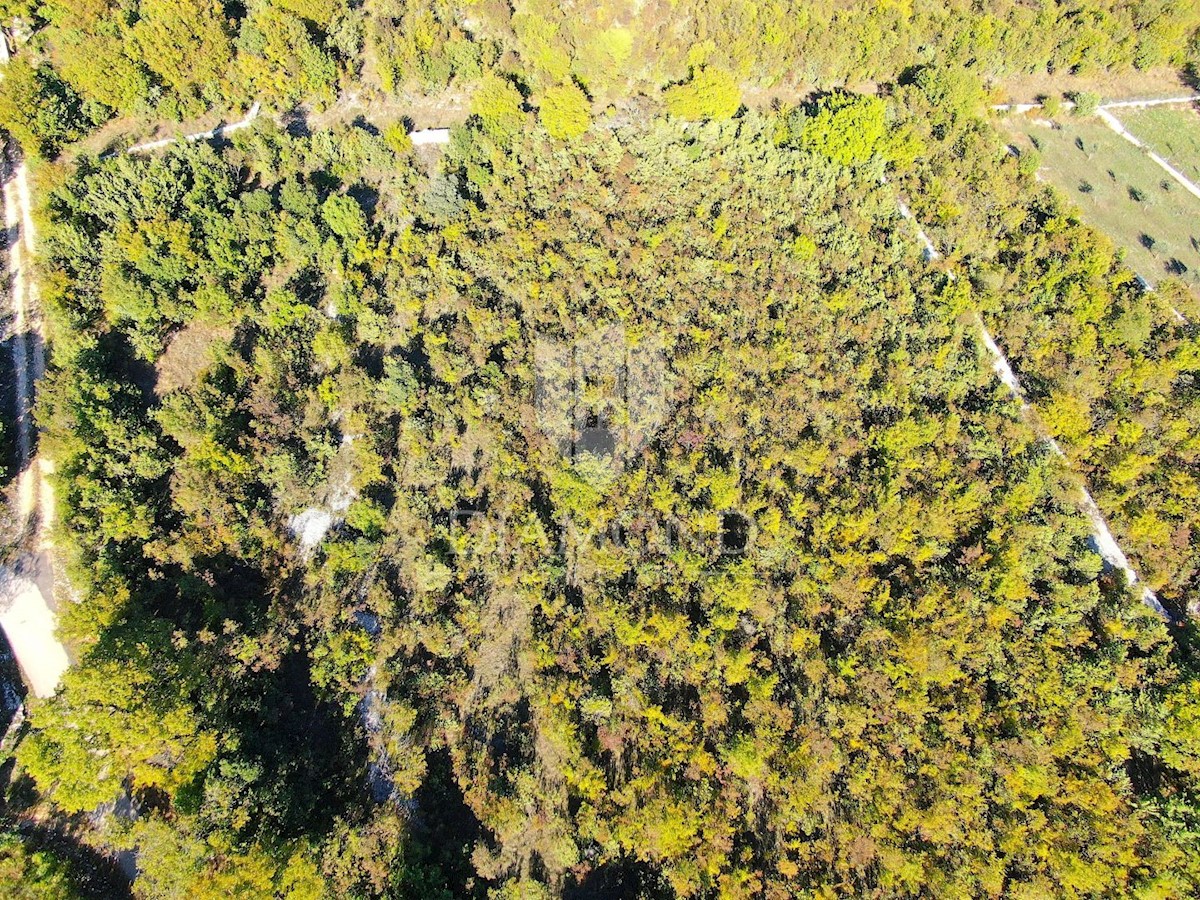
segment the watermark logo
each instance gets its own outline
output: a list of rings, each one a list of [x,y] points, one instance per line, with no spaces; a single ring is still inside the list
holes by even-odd
[[[563,456],[573,461],[581,472],[615,471],[628,465],[665,423],[670,411],[670,377],[664,345],[657,335],[612,324],[595,328],[571,340],[539,338],[534,347],[535,403],[538,424]]]
[[[534,407],[537,425],[575,477],[591,486],[597,497],[608,491],[663,429],[673,411],[674,384],[663,339],[652,330],[607,323],[570,338],[541,337],[534,343]],[[615,516],[594,520],[584,511],[559,507],[547,551],[562,561],[568,582],[577,586],[583,559],[638,559],[640,566],[696,566],[714,571],[748,553],[756,535],[755,520],[732,508],[681,516],[655,509],[627,508]],[[456,556],[507,554],[522,542],[521,528],[471,504],[451,510],[446,527],[447,548]],[[699,439],[689,433],[687,447],[696,449]]]

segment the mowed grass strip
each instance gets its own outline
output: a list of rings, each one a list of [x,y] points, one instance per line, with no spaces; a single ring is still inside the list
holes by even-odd
[[[1182,172],[1191,181],[1200,184],[1200,115],[1193,106],[1156,106],[1139,110],[1129,109],[1118,109],[1112,111],[1127,130]]]
[[[1025,117],[1013,117],[1000,120],[1015,147],[1022,152],[1035,148],[1041,155],[1040,177],[1064,191],[1079,207],[1083,220],[1103,232],[1126,251],[1126,263],[1153,285],[1169,275],[1178,275],[1200,290],[1200,199],[1195,198],[1137,148],[1094,119],[1077,120],[1065,117],[1054,126]]]

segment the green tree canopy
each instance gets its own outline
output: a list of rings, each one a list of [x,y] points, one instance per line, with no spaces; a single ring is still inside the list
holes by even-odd
[[[481,84],[474,95],[472,102],[472,113],[478,117],[486,134],[498,143],[507,144],[513,140],[526,120],[521,108],[523,103],[521,95],[510,81],[496,75],[489,75]]]
[[[560,139],[571,139],[584,133],[590,125],[590,104],[585,94],[573,82],[549,88],[543,96],[538,117],[551,136]]]
[[[86,895],[79,888],[70,865],[57,854],[48,850],[32,850],[18,833],[3,830],[0,834],[0,883],[8,900],[82,900]]]
[[[795,116],[791,127],[794,141],[801,147],[820,154],[843,165],[854,165],[866,162],[880,150],[887,130],[885,119],[885,104],[879,98],[838,92],[821,98],[811,113],[802,112]]]
[[[79,97],[48,65],[32,66],[23,57],[11,61],[4,71],[4,77],[0,84],[0,126],[10,132],[26,151],[34,154],[53,155],[63,143],[79,137],[87,124],[82,112]]]
[[[733,75],[728,70],[711,67],[703,67],[694,72],[689,81],[669,88],[666,93],[667,107],[672,114],[695,121],[712,119],[719,120],[731,118],[741,106],[741,91]]]
[[[189,782],[213,760],[216,750],[216,737],[205,731],[185,696],[181,696],[177,672],[149,661],[144,643],[111,661],[98,661],[68,670],[63,679],[61,701],[44,704],[33,713],[40,727],[18,749],[22,766],[63,809],[73,812],[90,810],[118,798],[129,782],[136,788],[153,788],[172,793]]]
[[[142,0],[139,6],[139,18],[133,30],[133,37],[143,62],[162,82],[182,96],[191,96],[204,86],[216,86],[219,79],[226,73],[233,56],[230,30],[221,5],[217,0]]]

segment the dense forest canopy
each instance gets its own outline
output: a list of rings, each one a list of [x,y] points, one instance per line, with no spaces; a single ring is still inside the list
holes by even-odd
[[[0,81],[0,122],[41,163],[40,285],[51,355],[36,409],[60,507],[58,542],[77,594],[60,623],[76,658],[55,698],[32,704],[12,790],[38,793],[44,815],[106,851],[136,852],[138,898],[1192,897],[1200,893],[1200,690],[1190,612],[1200,601],[1200,301],[1178,282],[1142,291],[1112,245],[1035,177],[1036,159],[1008,152],[983,116],[986,82],[1007,73],[1185,65],[1197,55],[1195,5],[1146,2],[947,4],[523,4],[318,0],[7,1],[1,12],[32,34]],[[115,117],[177,120],[258,100],[270,111],[220,142],[181,142],[152,155],[104,154],[76,141]],[[319,120],[320,111],[361,90],[403,100],[462,91],[465,117],[444,148],[415,147],[400,117]],[[77,860],[11,834],[0,840],[0,875],[34,897],[90,895]],[[1097,552],[1083,485],[1170,618],[1164,622]],[[980,323],[1003,341],[1029,406],[998,381]],[[806,84],[823,90],[758,110],[747,91]],[[900,205],[903,197],[946,256],[930,260]],[[840,87],[863,78],[887,82],[869,94]]]

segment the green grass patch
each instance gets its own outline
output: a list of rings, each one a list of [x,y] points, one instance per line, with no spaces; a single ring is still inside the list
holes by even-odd
[[[1024,152],[1035,149],[1041,154],[1040,176],[1069,195],[1078,206],[1085,221],[1105,233],[1126,252],[1126,261],[1134,271],[1153,284],[1174,273],[1200,290],[1200,203],[1141,151],[1097,121],[1065,119],[1055,127],[1016,117],[1001,121],[1015,147]]]
[[[1162,106],[1136,110],[1115,110],[1118,118],[1126,129],[1167,160],[1193,182],[1200,182],[1200,115],[1192,106]]]

